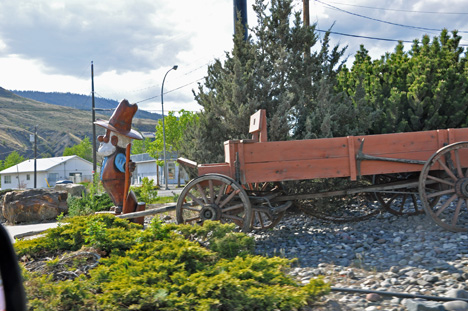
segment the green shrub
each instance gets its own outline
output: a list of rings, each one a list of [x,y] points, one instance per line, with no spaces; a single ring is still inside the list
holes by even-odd
[[[134,235],[140,232],[141,225],[135,224],[108,214],[97,214],[85,217],[81,216],[67,218],[55,228],[48,229],[44,235],[34,239],[18,241],[15,245],[19,257],[26,255],[33,258],[37,258],[47,256],[54,256],[61,251],[74,251],[78,250],[84,246],[89,246],[99,248],[106,252],[123,247],[123,249],[117,251],[125,251],[133,241],[129,242],[129,238],[134,239]],[[133,232],[125,236],[125,231]]]
[[[68,212],[70,216],[80,216],[92,214],[99,211],[105,211],[110,209],[114,204],[112,200],[109,195],[105,192],[99,178],[99,174],[94,174],[93,180],[95,181],[87,183],[82,183],[87,187],[87,191],[83,192],[81,197],[69,196],[67,200],[68,208],[69,208]]]
[[[82,197],[69,196],[67,200],[68,208],[69,208],[68,212],[70,216],[80,216],[92,214],[99,211],[105,211],[114,205],[112,200],[107,193],[98,194],[88,193],[90,194],[83,193]]]
[[[157,186],[154,185],[154,180],[147,177],[142,178],[142,185],[137,187],[132,185],[131,189],[132,189],[136,195],[139,201],[144,202],[148,204],[154,203],[157,199]]]
[[[17,242],[15,246],[20,257],[36,258],[55,255],[60,251],[78,250],[83,247],[100,249],[103,255],[98,266],[71,280],[53,282],[50,276],[25,271],[25,284],[30,310],[217,310],[296,310],[311,303],[319,296],[328,292],[329,286],[320,279],[314,280],[307,286],[300,286],[285,272],[290,268],[291,260],[277,257],[269,258],[254,255],[251,250],[253,239],[241,233],[232,234],[232,226],[208,221],[203,227],[183,225],[165,224],[155,219],[144,231],[140,226],[110,215],[94,215],[89,217],[74,217],[37,239]],[[57,259],[53,259],[49,267],[56,265]]]

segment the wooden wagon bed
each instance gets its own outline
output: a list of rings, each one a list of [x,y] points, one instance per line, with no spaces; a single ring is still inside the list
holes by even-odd
[[[203,164],[197,165],[185,159],[179,159],[181,163],[197,167],[199,176],[206,178],[189,186],[197,184],[195,192],[202,192],[202,197],[197,203],[202,210],[204,205],[211,205],[206,209],[214,213],[220,221],[223,207],[218,210],[213,185],[236,183],[238,189],[234,197],[252,189],[252,184],[277,183],[284,181],[347,177],[354,181],[361,176],[377,176],[397,174],[414,173],[419,180],[416,186],[414,180],[407,183],[400,183],[399,188],[418,188],[423,206],[428,214],[439,224],[450,230],[459,231],[467,231],[464,225],[459,225],[461,211],[468,215],[468,145],[468,128],[435,130],[429,131],[372,135],[289,141],[268,141],[266,127],[266,110],[260,110],[250,119],[250,132],[254,136],[247,140],[229,140],[224,143],[225,163]],[[181,200],[194,202],[198,194],[190,194],[190,198],[184,197],[191,189],[184,189]],[[245,201],[258,201],[258,193],[247,193]],[[442,215],[454,205],[454,214],[441,220]],[[256,220],[254,215],[246,220],[253,224]],[[210,219],[212,213],[207,213],[203,219]],[[179,217],[179,221],[187,223],[187,218]],[[215,180],[208,176],[222,176]],[[202,187],[208,187],[205,194]],[[206,198],[212,196],[213,202]],[[183,209],[180,202],[179,212]],[[195,214],[198,209],[193,207]],[[250,226],[244,224],[245,229]],[[211,180],[211,185],[206,183]]]

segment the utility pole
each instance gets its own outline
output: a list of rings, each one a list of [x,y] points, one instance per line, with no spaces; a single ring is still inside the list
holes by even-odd
[[[240,20],[244,29],[244,41],[246,41],[248,37],[247,20],[247,4],[246,0],[234,0],[233,7],[234,5],[234,34],[236,31],[236,24],[238,20],[238,12],[240,15]]]
[[[91,61],[91,76],[92,96],[92,123],[93,129],[92,133],[93,137],[92,139],[93,151],[93,173],[97,173],[96,145],[96,128],[94,123],[95,121],[95,102],[94,81],[94,76],[93,61]]]
[[[303,0],[303,23],[305,27],[306,27],[310,26],[309,9],[309,0]]]
[[[303,27],[306,28],[310,27],[309,8],[309,0],[303,0]],[[310,48],[309,44],[305,44],[307,45],[304,48],[304,59],[307,63],[310,59],[310,52],[311,46]]]
[[[30,142],[33,143],[34,143],[34,188],[37,188],[37,125],[36,125],[34,130],[34,134],[30,134]]]
[[[34,188],[37,188],[37,125],[35,126],[34,139]]]

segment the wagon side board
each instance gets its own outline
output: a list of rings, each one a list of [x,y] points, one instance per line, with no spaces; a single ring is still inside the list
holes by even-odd
[[[400,133],[303,140],[288,141],[256,142],[249,140],[230,140],[225,142],[225,163],[199,165],[199,175],[210,173],[219,173],[236,179],[236,166],[241,183],[267,182],[324,178],[348,177],[352,180],[357,180],[358,174],[365,175],[412,172],[422,171],[422,164],[416,164],[375,160],[367,160],[357,161],[356,156],[361,147],[363,154],[375,157],[380,157],[396,159],[417,160],[423,163],[439,149],[449,144],[461,141],[468,141],[468,128],[404,133]],[[468,154],[461,157],[463,166],[468,168]]]

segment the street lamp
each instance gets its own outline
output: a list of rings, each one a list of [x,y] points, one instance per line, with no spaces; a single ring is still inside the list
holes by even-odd
[[[165,190],[169,190],[168,183],[168,170],[166,160],[166,143],[165,128],[164,117],[163,98],[163,94],[164,84],[167,74],[172,70],[177,70],[178,66],[174,65],[172,68],[167,71],[163,79],[162,85],[161,88],[161,97],[162,115],[163,135],[163,144],[164,162],[164,166],[165,186]]]

